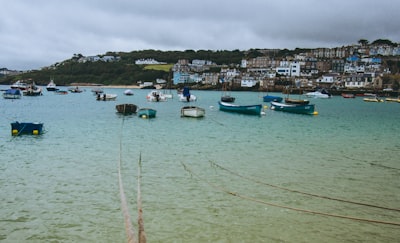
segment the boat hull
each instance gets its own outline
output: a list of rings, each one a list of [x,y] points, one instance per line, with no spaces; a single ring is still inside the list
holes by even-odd
[[[126,115],[136,113],[137,111],[137,106],[133,104],[118,104],[120,105],[116,105],[116,109],[118,113]]]
[[[11,123],[11,133],[13,136],[17,136],[23,134],[39,135],[42,134],[43,128],[43,123],[38,123],[18,122],[15,122]]]
[[[186,106],[181,108],[181,116],[184,117],[190,117],[197,118],[204,117],[205,115],[205,109],[199,107],[193,106]]]
[[[295,104],[304,105],[309,104],[309,100],[301,99],[297,99],[285,98],[285,103],[291,104]]]
[[[222,102],[226,102],[231,103],[235,101],[235,97],[230,96],[226,95],[227,96],[222,96],[221,99]]]
[[[272,101],[276,102],[280,102],[284,99],[282,97],[276,96],[267,95],[263,97],[263,101],[266,102],[272,102]]]
[[[139,117],[144,118],[155,118],[156,116],[156,110],[149,108],[142,108],[137,111]]]
[[[218,102],[219,106],[219,109],[223,111],[239,113],[243,114],[256,115],[261,115],[262,110],[262,106],[261,104],[253,105],[236,105],[224,102]]]
[[[288,112],[290,113],[305,114],[312,115],[316,115],[317,113],[315,110],[315,105],[313,104],[307,104],[303,105],[295,104],[288,104],[276,102],[271,102],[271,110]]]

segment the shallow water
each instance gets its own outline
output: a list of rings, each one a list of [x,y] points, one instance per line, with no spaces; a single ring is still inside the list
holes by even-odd
[[[122,176],[133,225],[137,230],[137,179],[139,156],[142,162],[141,187],[145,231],[149,242],[396,242],[400,237],[399,225],[375,223],[297,211],[292,208],[362,219],[400,223],[400,212],[357,205],[300,194],[292,190],[391,208],[399,208],[400,202],[400,144],[399,133],[400,103],[364,103],[361,98],[349,99],[334,97],[328,100],[312,99],[318,111],[318,116],[299,115],[266,110],[266,115],[261,117],[219,112],[217,102],[222,94],[211,91],[192,91],[199,99],[193,104],[206,108],[206,117],[202,119],[180,118],[180,109],[185,103],[179,102],[177,98],[159,103],[148,103],[145,98],[148,90],[134,90],[134,96],[123,96],[124,89],[105,89],[109,93],[118,93],[117,101],[96,101],[89,88],[81,94],[56,95],[45,91],[42,97],[24,97],[20,100],[0,100],[0,133],[1,141],[0,185],[2,206],[0,210],[0,242],[127,242],[118,186],[118,162],[122,162]],[[141,107],[157,108],[157,117],[151,120],[138,118],[134,115],[124,117],[115,113],[115,104],[133,103]],[[21,122],[39,121],[44,123],[46,133],[40,136],[11,136],[10,123],[17,120]],[[238,104],[262,103],[262,93],[244,92],[232,92]]]

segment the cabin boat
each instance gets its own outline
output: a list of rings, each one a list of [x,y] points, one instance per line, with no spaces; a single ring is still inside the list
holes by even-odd
[[[3,98],[8,99],[20,99],[22,95],[20,90],[18,89],[7,89],[3,94]]]
[[[55,91],[59,89],[57,88],[56,85],[53,80],[49,80],[51,81],[47,84],[46,89],[48,91]]]

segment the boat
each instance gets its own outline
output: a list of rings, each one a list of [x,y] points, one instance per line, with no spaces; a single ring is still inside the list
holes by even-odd
[[[35,123],[27,122],[21,122],[21,123],[17,121],[12,123],[11,124],[11,133],[13,136],[17,136],[21,134],[27,134],[38,135],[42,134],[43,130],[43,123],[39,123],[33,122]]]
[[[158,102],[167,101],[167,99],[161,91],[157,90],[152,90],[152,91],[148,93],[146,97],[147,101],[154,102]]]
[[[292,113],[305,114],[313,115],[317,115],[318,113],[319,112],[315,111],[315,105],[313,104],[291,104],[276,102],[271,102],[271,110],[288,112]]]
[[[28,84],[22,81],[19,80],[17,81],[10,86],[12,90],[13,89],[16,89],[23,90],[27,89]]]
[[[104,92],[102,88],[100,88],[96,87],[98,88],[94,88],[90,91],[94,92],[92,93],[97,96],[99,94],[105,93]]]
[[[59,89],[57,88],[56,85],[53,80],[49,80],[51,81],[47,84],[46,89],[48,91],[55,91]]]
[[[384,102],[384,100],[376,96],[374,97],[368,98],[364,98],[362,99],[366,102]]]
[[[57,90],[54,92],[55,94],[64,95],[68,94],[68,91],[64,90],[58,90],[60,89]]]
[[[5,90],[3,94],[3,98],[8,99],[20,99],[22,95],[20,90],[18,89],[8,89],[6,90]]]
[[[343,93],[340,95],[344,98],[355,98],[355,95],[350,93]]]
[[[116,105],[116,108],[117,112],[125,115],[130,114],[136,113],[137,111],[137,106],[134,104],[120,104]]]
[[[189,102],[198,100],[196,96],[191,94],[189,89],[188,87],[184,87],[182,93],[179,94],[179,100],[185,102]]]
[[[263,95],[263,101],[266,102],[270,102],[274,101],[276,102],[280,102],[284,99],[282,97],[278,96],[269,95],[265,95],[264,97]]]
[[[309,100],[303,99],[299,99],[285,98],[285,103],[289,104],[293,104],[304,105],[309,104]]]
[[[205,115],[205,109],[200,107],[194,106],[185,106],[181,108],[181,116],[184,117],[192,117],[197,118],[204,117]]]
[[[72,88],[72,87],[68,89],[71,93],[80,93],[84,91],[77,86],[74,88]]]
[[[128,89],[124,91],[124,95],[125,95],[129,96],[134,95],[133,91],[130,89]]]
[[[388,102],[396,102],[400,103],[400,97],[396,98],[386,98],[385,101]]]
[[[42,95],[42,89],[40,87],[36,86],[37,85],[33,82],[32,84],[28,85],[26,89],[22,91],[23,95],[26,96],[38,96]]]
[[[116,94],[110,94],[102,93],[104,94],[99,94],[96,96],[96,100],[103,101],[111,101],[116,100],[117,96]]]
[[[156,110],[151,108],[140,108],[137,112],[139,117],[144,118],[155,118],[156,116]]]
[[[221,95],[221,100],[222,102],[233,103],[235,101],[235,97],[233,97],[229,95],[223,95],[222,97]]]
[[[261,115],[262,110],[262,106],[261,104],[251,105],[238,105],[230,103],[218,101],[219,107],[219,109],[223,111],[233,112],[245,114],[254,115]]]
[[[228,82],[224,82],[224,80],[225,79],[221,78],[222,86],[222,92],[221,101],[224,102],[233,103],[235,101],[235,97],[232,96],[228,93],[227,88]]]
[[[309,92],[305,94],[306,97],[311,98],[331,98],[331,95],[328,93],[323,92],[325,91],[316,91],[312,92]]]

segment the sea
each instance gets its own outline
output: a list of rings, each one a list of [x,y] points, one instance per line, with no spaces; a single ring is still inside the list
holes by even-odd
[[[172,90],[173,98],[165,102],[146,102],[148,90],[134,89],[134,96],[124,96],[124,88],[104,88],[105,92],[119,95],[115,101],[97,101],[90,87],[82,87],[85,92],[60,95],[46,91],[44,86],[43,96],[33,97],[24,96],[17,100],[0,99],[0,149],[1,153],[0,174],[1,205],[0,210],[0,242],[127,242],[127,231],[132,230],[136,239],[138,234],[138,219],[141,211],[147,242],[308,242],[400,242],[400,103],[363,102],[362,97],[347,100],[338,95],[328,99],[311,99],[319,115],[303,115],[274,111],[262,99],[266,92],[230,92],[236,99],[235,103],[245,105],[262,104],[266,113],[261,116],[244,115],[221,111],[217,108],[222,92],[191,90],[198,100],[189,104],[179,101],[176,91]],[[126,103],[136,104],[140,108],[149,107],[157,110],[156,119],[143,119],[134,114],[125,116],[116,113],[115,105]],[[10,123],[15,122],[43,122],[44,134],[12,136]],[[205,118],[181,118],[180,108],[187,105],[195,105],[206,109]],[[125,196],[128,211],[122,211],[121,194]]]

